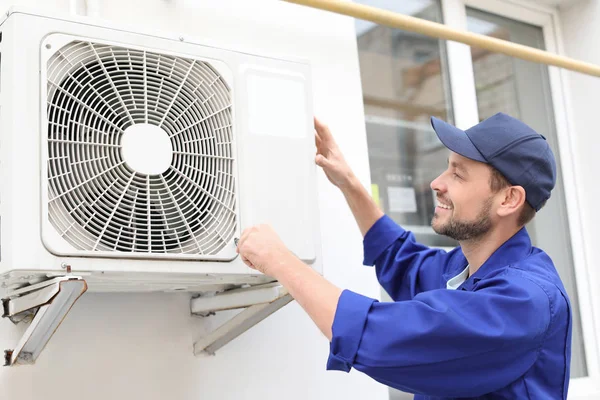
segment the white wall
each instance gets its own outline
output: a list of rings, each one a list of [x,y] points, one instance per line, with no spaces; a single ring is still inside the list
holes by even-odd
[[[575,165],[576,182],[578,191],[586,261],[591,277],[587,282],[591,291],[596,294],[594,319],[597,333],[600,320],[600,301],[598,301],[598,284],[600,280],[600,272],[597,259],[598,243],[600,243],[600,214],[598,210],[598,200],[600,196],[599,174],[600,170],[600,158],[597,153],[600,148],[600,125],[598,121],[600,98],[600,78],[573,72],[565,72],[568,84],[567,108],[571,115],[569,130],[574,146],[572,152]],[[560,10],[560,16],[565,55],[578,60],[600,65],[600,49],[597,44],[600,36],[600,3],[596,0],[580,0]],[[600,343],[595,342],[593,347],[599,348]],[[590,351],[589,342],[586,351]]]
[[[574,129],[577,134],[578,147],[576,153],[578,157],[578,163],[591,171],[591,167],[600,165],[596,150],[600,144],[600,137],[597,133],[598,129],[597,118],[597,101],[600,97],[600,79],[575,72],[568,72],[570,86]],[[561,12],[562,30],[566,55],[579,60],[596,64],[600,64],[600,47],[593,45],[600,35],[600,2],[593,0],[582,0]],[[590,190],[589,194],[600,195],[600,188],[596,185],[586,185],[585,190]],[[595,198],[584,198],[586,209],[591,209]],[[587,218],[596,218],[595,222],[600,222],[598,213]]]
[[[600,214],[596,211],[597,205],[596,201],[600,196],[600,186],[596,184],[589,184],[598,182],[597,173],[600,163],[598,156],[598,149],[600,145],[600,126],[598,122],[598,106],[600,98],[600,78],[568,71],[571,94],[570,98],[573,124],[572,129],[576,136],[577,146],[575,150],[575,159],[582,174],[579,178],[584,196],[582,199],[585,224],[590,228],[600,225]],[[566,55],[582,61],[600,65],[600,49],[597,45],[597,40],[600,36],[600,2],[593,0],[582,0],[561,12],[562,30]],[[598,230],[589,230],[588,244],[598,243],[600,236]]]
[[[192,354],[193,337],[208,328],[207,322],[189,317],[189,298],[183,294],[108,295],[86,294],[76,305],[50,342],[35,366],[0,368],[0,399],[91,400],[118,399],[173,400],[222,399],[387,399],[387,389],[359,373],[325,372],[328,343],[296,303],[292,303],[222,349],[215,357],[195,358]],[[357,55],[352,19],[276,1],[212,0],[197,1],[155,0],[106,0],[96,3],[98,15],[112,21],[193,35],[217,44],[254,51],[308,58],[313,65],[315,113],[330,125],[346,156],[365,185],[369,185],[369,176]],[[341,195],[320,173],[319,181],[325,276],[339,286],[377,298],[379,292],[372,270],[361,266],[362,255],[361,236]],[[0,346],[11,349],[25,329],[3,319],[0,323]],[[16,3],[48,7],[68,12],[71,5],[82,11],[84,3],[80,1],[16,1]],[[15,2],[0,1],[1,10]]]

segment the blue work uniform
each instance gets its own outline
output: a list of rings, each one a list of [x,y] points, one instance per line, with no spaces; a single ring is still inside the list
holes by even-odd
[[[566,399],[570,374],[572,322],[570,301],[549,255],[532,245],[527,230],[523,228],[496,250],[480,268],[454,290],[447,289],[447,282],[464,270],[468,263],[459,246],[449,252],[418,244],[413,234],[400,227],[387,216],[382,216],[366,234],[364,240],[364,265],[375,265],[378,280],[394,302],[383,303],[347,290],[343,291],[338,303],[332,328],[332,337],[327,369],[349,371],[353,368],[390,387],[416,394],[415,399]]]

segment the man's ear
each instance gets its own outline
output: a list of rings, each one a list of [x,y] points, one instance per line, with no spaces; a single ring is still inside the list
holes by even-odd
[[[519,212],[526,199],[526,194],[524,188],[520,186],[510,186],[501,191],[503,196],[501,199],[502,201],[497,211],[499,216],[508,216],[515,213]]]

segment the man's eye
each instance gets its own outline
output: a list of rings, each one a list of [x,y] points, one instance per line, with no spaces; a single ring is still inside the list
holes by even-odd
[[[453,173],[453,175],[455,178],[462,179],[462,177],[456,173]]]

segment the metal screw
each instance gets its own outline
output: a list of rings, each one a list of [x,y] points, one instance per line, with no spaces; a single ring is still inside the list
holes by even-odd
[[[13,350],[5,350],[4,354],[5,358],[5,362],[4,366],[9,366],[11,365],[11,361],[13,352]]]
[[[183,42],[184,41],[184,37],[182,35],[181,37],[180,35],[179,40]]]

